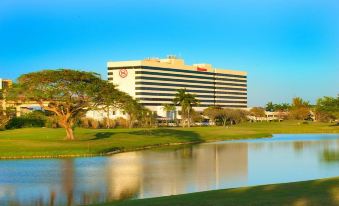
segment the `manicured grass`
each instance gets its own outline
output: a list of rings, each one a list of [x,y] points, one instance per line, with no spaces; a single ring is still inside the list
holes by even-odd
[[[193,143],[234,139],[269,137],[273,134],[280,133],[339,133],[339,127],[332,124],[318,123],[300,124],[300,122],[292,121],[280,122],[245,123],[233,126],[227,128],[223,127],[203,127],[181,128],[132,129],[87,129],[79,128],[75,129],[76,141],[64,141],[65,133],[64,129],[34,128],[30,128],[2,131],[0,131],[0,158],[54,157],[58,157],[74,155],[95,155],[106,154],[113,151],[125,151],[146,148],[150,146],[156,146],[173,144],[178,143]]]
[[[99,204],[95,206],[176,206],[253,206],[339,206],[339,177],[335,178],[292,183],[279,184],[233,189],[228,189],[211,191],[164,197],[136,200],[128,200],[119,202]]]

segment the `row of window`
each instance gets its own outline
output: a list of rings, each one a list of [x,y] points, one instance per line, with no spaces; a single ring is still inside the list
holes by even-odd
[[[218,106],[230,108],[247,108],[247,106],[245,105],[225,105],[209,104],[199,104],[198,107],[203,107]],[[142,105],[147,106],[161,106],[164,104],[162,103],[141,103]]]
[[[167,86],[176,87],[189,88],[200,89],[198,88],[211,89],[229,90],[242,91],[247,91],[247,89],[245,88],[241,88],[223,87],[206,86],[202,85],[196,85],[178,84],[165,83],[153,82],[145,82],[139,81],[135,83],[137,84],[135,85],[145,85],[162,86]],[[159,88],[156,90],[160,90]]]
[[[246,79],[248,77],[244,75],[227,74],[221,73],[208,72],[200,71],[186,70],[182,69],[166,68],[157,67],[143,66],[135,67],[131,66],[133,67],[108,67],[108,70],[117,70],[122,68],[127,69],[145,69],[163,71],[167,71],[183,73],[199,74],[206,75],[210,75],[214,76],[215,75],[221,77],[219,76],[232,77],[242,78]]]
[[[172,102],[173,100],[173,98],[151,98],[144,97],[140,98],[135,98],[139,100],[150,101],[164,101],[168,102],[168,101]],[[222,100],[219,100],[215,101],[217,103],[232,103],[247,104],[247,101],[234,101]],[[205,102],[206,104],[206,102],[210,103],[214,103],[215,102],[212,100],[198,100],[203,103]]]
[[[238,97],[240,96],[223,96],[207,95],[201,95],[197,94],[196,97],[199,98],[213,98],[211,99],[217,98],[234,99],[247,99],[247,97],[242,96]],[[174,99],[175,94],[167,93],[158,93],[154,94],[156,93],[146,92],[136,92],[136,95],[154,96],[160,96],[173,97]]]
[[[245,92],[225,92],[210,90],[201,90],[187,89],[187,92],[194,93],[208,93],[213,94],[215,93],[217,95],[221,94],[234,95],[247,95],[247,93]],[[135,90],[138,91],[142,90],[147,91],[171,91],[175,92],[178,90],[174,88],[164,88],[146,87],[136,87]],[[184,86],[183,88],[185,88]]]
[[[135,72],[136,74],[153,75],[163,76],[180,77],[193,79],[197,79],[201,80],[202,79],[207,80],[211,80],[216,81],[214,80],[225,81],[241,82],[245,82],[246,84],[247,80],[245,79],[239,79],[221,78],[216,78],[213,76],[208,76],[190,75],[181,74],[167,73],[156,72],[144,71],[137,71]],[[111,73],[110,71],[109,73]]]
[[[166,81],[167,81],[171,82],[176,81],[174,82],[179,81],[182,83],[194,83],[201,84],[214,85],[214,82],[210,82],[198,80],[194,80],[178,79],[165,78],[157,77],[152,77],[140,76],[136,76],[135,79],[138,80],[149,80]],[[220,82],[216,82],[217,85],[224,86],[241,86],[245,87],[248,85],[244,84],[228,83],[223,82],[223,83]]]

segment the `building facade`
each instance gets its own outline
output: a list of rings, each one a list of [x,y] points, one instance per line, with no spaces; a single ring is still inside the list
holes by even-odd
[[[203,64],[185,65],[184,60],[171,56],[165,59],[158,59],[152,58],[134,61],[107,62],[108,72],[108,81],[118,86],[118,89],[127,93],[136,99],[142,104],[153,111],[156,111],[160,116],[164,116],[162,106],[164,104],[171,104],[177,89],[186,88],[188,92],[195,94],[200,103],[194,110],[201,111],[210,106],[219,106],[227,108],[247,108],[247,73],[242,71],[227,70],[214,68],[209,64]]]
[[[13,83],[12,80],[6,79],[1,79],[0,77],[0,89],[6,89],[11,87]]]

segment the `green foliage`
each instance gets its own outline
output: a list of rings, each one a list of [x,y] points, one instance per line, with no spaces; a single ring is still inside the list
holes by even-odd
[[[204,115],[209,117],[212,122],[212,124],[216,124],[219,122],[221,122],[223,126],[226,126],[228,124],[238,124],[238,123],[247,121],[247,116],[248,112],[244,110],[238,109],[223,108],[221,107],[215,106],[213,107],[209,107],[205,109],[203,113]]]
[[[287,103],[275,104],[271,102],[268,102],[265,107],[265,110],[271,112],[286,112],[292,107]]]
[[[182,114],[181,113],[182,119],[182,124],[183,128],[185,125],[185,121],[187,122],[187,126],[190,127],[191,118],[192,110],[193,106],[195,106],[199,104],[199,100],[197,99],[195,94],[187,93],[187,90],[185,89],[178,89],[173,100],[174,105],[180,105]]]
[[[217,119],[219,118],[220,114],[220,110],[222,110],[222,108],[217,106],[212,106],[210,107],[209,107],[205,109],[204,108],[203,115],[204,115],[208,117],[209,118],[212,125],[216,125]]]
[[[316,108],[315,107],[316,118],[317,120],[325,122],[332,121],[339,118],[339,94],[336,98],[334,97],[330,97],[324,96],[323,98],[319,98],[317,101]]]
[[[32,112],[20,117],[14,117],[9,120],[5,127],[7,129],[28,128],[26,127],[44,127],[46,123],[47,119],[43,112],[39,111],[34,111]]]
[[[299,120],[306,120],[310,119],[311,114],[310,111],[310,105],[308,101],[304,101],[303,99],[299,97],[296,97],[292,99],[292,103],[291,108],[289,113],[289,117],[290,119]]]
[[[260,107],[253,107],[252,109],[251,107],[250,114],[251,115],[257,117],[265,117],[265,109]]]
[[[67,139],[74,140],[73,129],[77,121],[88,111],[97,108],[98,105],[109,102],[110,105],[113,100],[117,96],[113,95],[119,92],[110,84],[106,81],[101,80],[98,74],[90,72],[81,71],[66,69],[60,69],[58,70],[45,70],[22,75],[18,79],[18,84],[13,87],[8,98],[17,101],[33,101],[38,103],[45,111],[49,111],[55,114],[58,120],[58,124],[65,128],[67,133]],[[108,100],[107,97],[110,92],[113,97]]]

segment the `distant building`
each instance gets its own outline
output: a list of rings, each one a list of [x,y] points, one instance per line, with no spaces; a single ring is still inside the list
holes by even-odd
[[[12,80],[6,79],[1,79],[0,77],[0,89],[4,89],[9,88],[11,87],[13,83]]]

